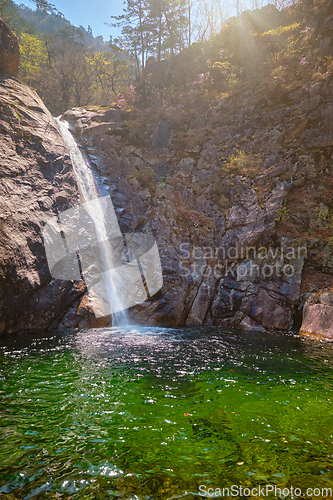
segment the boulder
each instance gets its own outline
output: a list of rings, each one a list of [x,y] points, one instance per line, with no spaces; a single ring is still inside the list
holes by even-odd
[[[270,295],[267,290],[261,289],[253,301],[249,316],[258,323],[269,329],[288,330],[290,327],[291,318],[292,316],[290,306],[285,305],[284,302],[277,298]]]
[[[6,25],[0,17],[0,73],[7,74],[16,77],[18,76],[19,72],[20,55],[18,42],[17,38]]]
[[[319,295],[319,301],[320,303],[325,305],[332,306],[333,308],[333,293],[327,292],[325,292]]]
[[[328,338],[333,338],[333,307],[328,305],[320,304],[305,304],[303,311],[303,319],[300,331],[301,334],[313,335]]]
[[[317,336],[325,338],[333,338],[333,293],[331,289],[324,289],[309,296],[304,306],[302,324],[300,330],[301,334]]]

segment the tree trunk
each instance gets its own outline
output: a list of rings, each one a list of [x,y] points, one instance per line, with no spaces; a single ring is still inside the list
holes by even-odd
[[[140,39],[141,41],[141,54],[142,72],[143,92],[144,102],[145,107],[146,105],[146,92],[145,71],[145,48],[144,44],[143,27],[143,16],[142,1],[140,1],[139,16]]]
[[[159,14],[159,26],[158,43],[158,62],[160,62],[161,58],[161,50],[162,32],[162,11],[160,11]]]
[[[188,46],[191,47],[191,0],[188,0]]]

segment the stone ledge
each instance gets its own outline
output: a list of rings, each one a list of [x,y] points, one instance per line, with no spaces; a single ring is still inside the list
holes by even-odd
[[[303,320],[300,332],[302,334],[319,336],[327,338],[333,338],[333,307],[323,304],[305,304],[303,312]]]

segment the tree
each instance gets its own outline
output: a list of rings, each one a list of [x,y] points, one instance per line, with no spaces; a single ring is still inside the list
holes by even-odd
[[[139,62],[140,57],[139,70],[144,74],[146,62],[149,56],[156,55],[159,62],[168,53],[172,57],[183,49],[191,40],[191,35],[188,29],[189,24],[187,16],[191,14],[192,4],[192,0],[126,0],[126,4],[123,15],[117,16],[111,16],[117,21],[110,26],[122,28],[122,35],[119,40],[122,45],[133,54],[133,58]]]
[[[127,53],[114,44],[107,46],[107,50],[98,51],[93,47],[86,48],[83,31],[71,26],[59,30],[53,35],[40,36],[23,33],[20,40],[22,68],[21,75],[22,80],[34,87],[52,112],[57,115],[74,106],[83,106],[91,104],[109,105],[118,93],[131,83],[133,79],[133,67]]]
[[[45,12],[53,12],[53,7],[50,3],[45,0],[29,0],[33,3],[35,3],[36,7],[41,10]]]
[[[42,65],[47,62],[47,53],[44,42],[34,35],[26,33],[22,33],[19,44],[21,57],[20,60],[21,74],[30,85],[32,79],[39,71]]]
[[[83,33],[80,29],[73,26],[58,30],[52,37],[48,45],[50,53],[49,58],[51,68],[60,86],[62,98],[66,110],[70,107],[71,93],[75,88],[76,96],[76,102],[80,102],[81,106],[80,92],[79,90],[80,85],[81,75],[85,50]]]
[[[176,52],[181,52],[185,45],[184,40],[186,39],[187,21],[186,12],[187,14],[187,0],[168,0],[164,5],[163,11],[166,22],[166,34],[164,43],[164,47],[170,50],[171,57],[173,58]]]
[[[156,47],[157,59],[160,63],[162,55],[162,43],[165,31],[165,22],[163,16],[163,6],[164,0],[150,0],[150,7],[148,16],[150,24],[153,37],[156,41]]]
[[[19,15],[17,11],[17,7],[12,0],[0,0],[0,15],[3,20],[12,31],[18,36],[23,32],[32,34],[36,34],[36,30],[32,25]]]
[[[229,4],[226,2],[222,2],[219,0],[200,0],[200,3],[197,9],[196,24],[195,29],[196,39],[202,43],[205,39],[209,39],[220,32],[223,25],[225,25],[229,15]]]
[[[141,56],[141,68],[144,69],[148,51],[147,43],[147,32],[149,31],[148,8],[148,4],[147,0],[127,0],[127,4],[122,15],[118,16],[112,16],[113,19],[116,19],[116,22],[110,25],[114,27],[121,27],[121,32],[122,36],[119,40],[122,45],[131,50],[133,55],[136,60]]]

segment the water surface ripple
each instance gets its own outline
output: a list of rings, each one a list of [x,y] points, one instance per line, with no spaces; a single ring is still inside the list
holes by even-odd
[[[143,499],[199,498],[199,486],[219,488],[241,485],[250,487],[271,484],[281,487],[333,487],[332,383],[333,379],[332,344],[276,333],[233,332],[218,328],[178,329],[130,327],[126,329],[114,328],[57,334],[51,337],[29,336],[12,340],[2,339],[0,347],[0,497],[26,499],[32,498]]]

